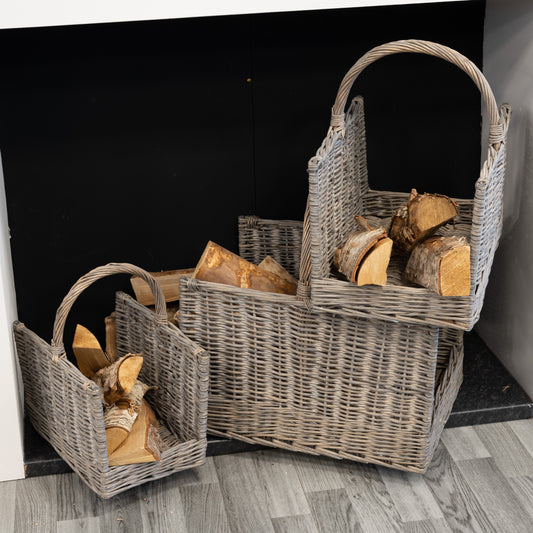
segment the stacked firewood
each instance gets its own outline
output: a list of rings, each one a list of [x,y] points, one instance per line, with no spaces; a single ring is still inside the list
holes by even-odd
[[[104,414],[104,419],[109,465],[113,466],[156,461],[160,461],[161,441],[159,434],[157,418],[144,397],[147,391],[158,388],[142,383],[138,378],[143,362],[142,354],[128,354],[117,359],[116,350],[115,316],[111,315],[105,319],[106,327],[106,351],[104,352],[95,336],[86,328],[78,324],[75,333],[73,344],[73,351],[82,374],[91,379],[98,385],[101,391]]]
[[[470,294],[470,247],[465,238],[457,236],[435,236],[436,230],[453,221],[458,212],[456,202],[446,196],[438,194],[419,194],[413,189],[407,204],[398,209],[392,216],[388,232],[384,227],[372,228],[367,220],[359,216],[355,217],[360,228],[351,234],[342,246],[337,249],[334,258],[334,266],[350,281],[360,285],[387,285],[387,270],[392,253],[409,256],[404,275],[407,280],[425,287],[442,296],[465,296]]]
[[[178,325],[179,313],[179,281],[182,276],[196,279],[267,292],[296,295],[297,280],[281,265],[270,256],[266,256],[260,264],[256,265],[246,260],[213,242],[209,241],[196,267],[187,269],[171,270],[151,273],[161,288],[165,297],[169,319],[173,324]],[[143,305],[152,307],[155,302],[152,292],[148,284],[138,276],[132,276],[131,282],[137,301]]]

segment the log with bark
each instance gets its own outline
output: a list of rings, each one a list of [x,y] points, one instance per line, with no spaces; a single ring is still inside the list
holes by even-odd
[[[366,219],[356,215],[355,218],[361,229],[352,233],[343,245],[336,250],[334,260],[334,266],[350,281],[360,286],[369,284],[380,285],[386,285],[387,277],[387,269],[392,248],[392,240],[387,237],[386,231],[383,227],[372,228]]]
[[[73,343],[73,351],[76,358],[79,369],[84,376],[91,378],[101,369],[109,365],[112,361],[102,349],[96,337],[86,328],[78,323],[76,328]]]
[[[450,236],[446,237],[440,236],[434,236],[417,245],[413,250],[406,267],[405,275],[408,280],[423,286],[442,296],[468,296],[470,292],[470,247],[464,237]]]
[[[284,279],[249,262],[218,245],[209,241],[192,277],[200,280],[226,284],[238,287],[254,289],[260,291],[287,294],[296,294],[296,286]]]
[[[156,280],[163,292],[166,302],[170,302],[179,300],[179,281],[182,276],[192,277],[194,271],[193,267],[188,269],[172,270],[160,272],[152,272],[151,274]],[[130,281],[136,297],[137,301],[143,305],[153,305],[155,302],[154,296],[148,284],[144,280],[137,276],[132,276]]]
[[[127,354],[116,361],[112,364],[99,370],[92,378],[102,391],[103,403],[110,404],[114,403],[122,397],[129,394],[138,377],[143,361],[143,356],[134,354]]]
[[[111,363],[116,360],[116,314],[114,311],[109,316],[105,317],[105,325],[106,347],[106,354],[108,358]]]
[[[394,242],[394,249],[400,253],[410,253],[416,244],[423,241],[434,234],[440,227],[452,221],[457,214],[457,203],[448,197],[440,194],[418,194],[413,188],[407,205],[400,208],[392,215],[389,236]]]
[[[290,274],[281,264],[276,261],[270,256],[266,256],[259,264],[258,267],[277,276],[285,281],[294,287],[294,291],[296,292],[298,281],[295,277]]]
[[[118,400],[115,403],[105,407],[104,412],[104,420],[106,435],[108,454],[111,454],[128,436],[140,410],[143,398],[145,394],[148,390],[156,389],[156,387],[151,387],[137,380],[129,393]]]
[[[152,410],[146,401],[143,398],[139,412],[129,434],[119,447],[112,452],[109,457],[109,466],[114,466],[159,461],[161,457],[162,442],[158,429],[158,422]]]

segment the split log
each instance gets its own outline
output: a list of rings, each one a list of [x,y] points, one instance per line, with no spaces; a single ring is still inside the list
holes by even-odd
[[[470,292],[470,247],[464,237],[448,236],[449,237],[436,236],[430,238],[419,244],[414,248],[407,264],[405,274],[407,279],[425,287],[442,296],[468,296]]]
[[[140,410],[143,398],[146,392],[157,387],[151,387],[137,380],[129,393],[111,405],[105,408],[104,413],[104,422],[106,435],[108,456],[117,448],[129,435]]]
[[[116,359],[116,313],[112,311],[111,316],[105,317],[105,324],[106,346],[106,353],[107,357],[112,364]]]
[[[172,270],[160,272],[152,272],[151,274],[156,280],[163,292],[166,302],[170,302],[179,300],[179,279],[183,276],[191,277],[194,273],[194,269],[190,268],[188,269]],[[143,305],[153,305],[155,302],[154,296],[148,284],[141,278],[137,276],[131,276],[130,281],[136,297],[137,301]]]
[[[407,205],[400,208],[392,216],[389,235],[393,240],[395,250],[401,253],[410,253],[416,244],[433,235],[442,226],[452,221],[457,214],[457,203],[446,196],[438,194],[418,194],[416,189],[412,189],[410,198]]]
[[[350,234],[344,245],[336,249],[334,260],[334,264],[340,272],[346,276],[348,280],[359,285],[373,284],[385,286],[387,278],[386,271],[389,263],[392,246],[392,241],[386,235],[386,230],[382,227],[374,229],[370,226],[367,220],[357,215],[356,219],[361,229]]]
[[[158,429],[158,422],[153,411],[145,400],[142,401],[139,413],[128,436],[123,442],[109,457],[109,466],[115,466],[140,463],[159,461],[161,457],[162,442]]]
[[[91,378],[101,369],[107,366],[112,362],[105,354],[95,336],[86,328],[78,323],[76,328],[73,343],[73,351],[76,358],[79,369],[84,376]]]
[[[294,286],[294,291],[296,292],[298,281],[295,277],[290,274],[281,264],[276,261],[270,256],[266,256],[261,262],[258,267],[266,271],[276,275],[290,284]]]
[[[104,403],[111,404],[115,402],[125,395],[129,394],[138,377],[143,361],[142,355],[127,354],[116,361],[112,364],[98,371],[92,378],[101,390]]]
[[[387,282],[387,269],[389,264],[393,243],[391,239],[386,237],[379,240],[369,252],[365,256],[361,262],[356,275],[356,285],[361,286],[370,284],[384,286]]]
[[[287,294],[296,294],[295,286],[275,274],[262,269],[214,243],[209,241],[197,266],[193,277],[200,280],[226,284],[238,287],[254,289],[260,291]]]

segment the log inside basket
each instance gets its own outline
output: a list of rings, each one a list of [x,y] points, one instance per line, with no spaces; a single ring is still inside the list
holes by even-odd
[[[373,284],[378,285],[385,285],[387,280],[386,271],[389,263],[392,246],[392,240],[387,237],[384,227],[372,228],[366,219],[356,215],[356,222],[360,225],[360,230],[351,233],[345,243],[335,251],[334,264],[341,273],[345,275],[348,280],[359,285]]]
[[[105,354],[95,336],[86,328],[78,323],[76,328],[73,343],[73,351],[77,361],[78,366],[82,374],[91,379],[95,373],[112,362],[110,358]]]
[[[287,294],[296,294],[296,286],[281,278],[277,275],[267,271],[245,260],[211,241],[207,245],[194,273],[193,278],[245,288],[255,289],[260,291]]]
[[[116,313],[113,311],[109,316],[105,317],[105,325],[106,347],[106,354],[110,362],[114,362],[116,359]]]
[[[437,229],[451,221],[457,214],[457,204],[446,196],[439,194],[418,194],[416,189],[412,189],[408,204],[397,210],[392,216],[389,236],[394,240],[394,249],[401,253],[408,253],[420,242],[433,235]]]
[[[293,285],[295,290],[297,286],[298,282],[296,278],[289,273],[283,266],[276,261],[270,256],[266,256],[261,263],[257,266],[260,268],[276,275],[290,284]]]
[[[417,245],[412,252],[406,267],[405,274],[407,279],[425,287],[442,296],[466,296],[470,294],[470,247],[464,237],[450,236],[446,237],[440,236],[434,236]]]
[[[137,380],[129,394],[126,395],[111,405],[106,407],[104,411],[104,421],[106,436],[108,455],[114,452],[129,435],[140,410],[143,398],[147,391],[157,387],[151,387]]]
[[[192,267],[187,269],[171,270],[160,272],[155,272],[151,273],[161,288],[165,297],[165,302],[170,302],[179,300],[179,281],[182,276],[186,276],[191,277],[195,271]],[[154,296],[148,284],[144,280],[137,276],[132,276],[130,281],[136,297],[137,301],[143,305],[153,305],[155,302]]]
[[[141,355],[127,354],[116,361],[112,364],[99,370],[92,378],[102,391],[103,400],[110,405],[115,402],[125,395],[129,394],[136,381],[143,363],[143,358]]]
[[[158,423],[155,415],[146,400],[142,400],[141,408],[129,435],[124,441],[109,457],[109,466],[116,466],[130,464],[151,462],[160,460],[162,444],[158,429]]]

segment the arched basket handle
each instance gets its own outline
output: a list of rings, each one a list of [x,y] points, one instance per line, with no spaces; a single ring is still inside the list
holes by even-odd
[[[491,88],[487,80],[474,63],[464,56],[451,48],[432,42],[420,40],[403,40],[387,43],[373,48],[360,58],[347,73],[341,82],[334,105],[332,109],[331,128],[335,131],[344,131],[344,112],[350,91],[355,80],[364,69],[372,63],[383,57],[403,52],[418,53],[434,56],[445,60],[455,65],[465,72],[474,82],[480,91],[488,110],[489,120],[489,144],[497,149],[504,138],[504,133],[497,105]]]
[[[131,274],[140,277],[149,285],[155,300],[155,310],[156,318],[160,323],[164,324],[168,323],[168,318],[166,310],[166,303],[162,290],[154,278],[146,271],[134,265],[127,263],[109,263],[109,264],[95,268],[80,278],[73,286],[63,300],[56,313],[53,332],[52,347],[64,351],[63,339],[65,324],[69,313],[75,301],[83,291],[95,282],[110,275],[119,274]]]

